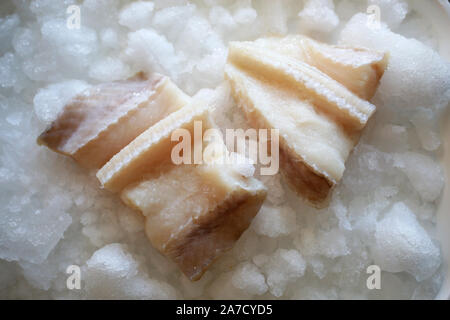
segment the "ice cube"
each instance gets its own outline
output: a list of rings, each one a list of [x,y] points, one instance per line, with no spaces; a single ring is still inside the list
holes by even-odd
[[[91,26],[97,29],[99,27],[105,27],[105,25],[117,25],[118,19],[118,12],[120,0],[85,0],[80,8],[81,17],[82,25]]]
[[[95,62],[89,71],[89,76],[94,79],[100,81],[106,82],[120,80],[125,79],[130,76],[130,70],[129,66],[124,63],[121,59],[114,57],[103,57],[103,58]]]
[[[78,80],[68,80],[62,82],[51,84],[46,87],[39,90],[33,100],[35,113],[40,120],[46,123],[50,123],[51,121],[55,120],[58,114],[63,108],[66,103],[74,96],[79,93],[88,88],[89,86],[86,82]]]
[[[307,30],[323,32],[330,32],[338,26],[339,22],[339,18],[334,11],[334,5],[333,0],[307,0],[303,9],[298,15],[300,18],[300,27]]]
[[[15,14],[13,14],[0,18],[0,43],[2,44],[0,48],[0,55],[4,53],[10,48],[12,36],[14,35],[14,30],[19,26],[20,22],[20,20],[19,15]]]
[[[175,6],[162,9],[155,12],[152,23],[153,28],[159,32],[165,34],[167,38],[171,41],[176,41],[189,19],[194,13],[196,10],[196,6],[192,4],[181,6]]]
[[[387,23],[391,29],[396,29],[401,23],[405,18],[409,11],[409,7],[407,2],[402,0],[368,0],[368,6],[377,6],[380,11],[380,17],[382,21]]]
[[[389,65],[381,80],[377,95],[384,104],[383,108],[396,108],[399,115],[403,114],[405,118],[409,119],[408,110],[413,110],[419,107],[427,106],[429,108],[439,109],[448,105],[450,98],[450,63],[445,61],[432,49],[414,39],[408,39],[398,34],[391,32],[384,23],[374,27],[369,21],[366,14],[356,14],[347,24],[340,34],[340,42],[344,44],[362,46],[377,50],[389,52]],[[384,112],[381,107],[378,112]]]
[[[208,20],[198,15],[193,15],[188,21],[186,25],[181,32],[176,43],[177,50],[183,52],[186,56],[194,59],[198,59],[207,54],[210,54],[218,50],[225,51],[225,47],[218,33],[213,30]]]
[[[411,121],[414,125],[416,131],[423,148],[428,151],[433,151],[438,149],[441,144],[440,135],[437,129],[439,127],[438,120],[436,116],[436,113],[429,109],[425,108],[418,108],[412,116]]]
[[[343,256],[348,255],[350,252],[345,235],[342,230],[335,228],[328,230],[317,230],[307,227],[301,229],[294,242],[297,248],[300,251],[307,256],[321,255],[332,259]]]
[[[115,299],[168,299],[176,297],[176,292],[171,286],[166,283],[151,279],[141,270],[138,262],[128,251],[125,246],[115,243],[106,246],[96,251],[86,263],[84,272],[85,276],[85,282],[87,295],[92,298]]]
[[[61,64],[65,66],[69,70],[80,73],[80,69],[86,68],[89,63],[91,57],[97,52],[98,46],[97,34],[96,31],[83,25],[83,23],[79,29],[68,29],[66,23],[66,19],[51,19],[43,23],[41,30],[43,40],[49,47],[45,48],[47,52],[56,53]]]
[[[21,260],[33,263],[42,263],[63,236],[64,232],[72,221],[71,216],[61,210],[57,204],[51,205],[44,209],[36,209],[29,208],[25,205],[17,204],[13,203],[14,199],[11,199],[8,210],[4,210],[0,227],[0,258],[9,261],[14,261]]]
[[[226,32],[228,32],[232,30],[237,27],[237,25],[233,17],[230,12],[226,9],[222,7],[218,6],[212,7],[209,13],[209,18],[210,22],[221,34],[226,35]]]
[[[209,287],[208,292],[210,296],[214,299],[226,300],[249,299],[251,295],[240,289],[235,287],[232,280],[233,276],[233,271],[223,273],[218,277],[215,280]]]
[[[14,34],[12,42],[15,51],[18,55],[23,57],[31,55],[35,51],[38,44],[38,40],[39,36],[38,32],[29,28],[19,28]]]
[[[263,27],[267,32],[281,35],[286,34],[288,29],[287,25],[287,21],[288,11],[287,3],[282,1],[261,1],[259,10],[264,21]]]
[[[119,38],[118,34],[116,30],[112,28],[106,28],[100,32],[100,36],[101,44],[106,47],[108,48],[112,48],[113,49],[118,47],[119,45]]]
[[[122,9],[119,15],[119,24],[127,27],[132,30],[136,30],[150,26],[153,13],[154,9],[154,3],[149,1],[137,1],[139,2],[134,2],[128,5]]]
[[[284,206],[280,208],[275,207],[263,206],[260,210],[257,215],[254,219],[251,226],[252,228],[257,234],[264,235],[274,238],[287,235],[291,233],[295,229],[296,223],[296,215],[294,211],[288,206]]]
[[[401,272],[406,271],[415,277],[418,282],[431,277],[441,263],[440,252],[439,248],[435,245],[421,225],[418,222],[413,212],[403,203],[399,202],[394,205],[391,210],[388,211],[383,219],[376,225],[375,242],[372,247],[375,264],[379,265],[381,269],[390,272]]]
[[[407,151],[409,147],[408,138],[409,140],[408,130],[406,127],[397,125],[390,124],[378,125],[380,126],[375,127],[370,137],[370,143],[376,146],[380,150],[384,152],[394,152]]]
[[[407,176],[414,189],[419,193],[423,200],[432,202],[437,199],[440,195],[443,189],[445,181],[444,180],[444,175],[442,169],[438,163],[429,157],[418,153],[406,152],[407,153],[395,154],[395,166],[404,172]]]
[[[256,11],[251,7],[243,7],[241,8],[240,8],[235,11],[233,16],[236,23],[244,25],[250,24],[255,21],[258,15]]]
[[[24,82],[23,76],[20,71],[19,62],[15,55],[13,53],[9,52],[0,57],[0,88],[16,88],[16,91],[19,91],[24,86]]]
[[[153,29],[142,29],[128,34],[128,46],[125,53],[138,69],[142,69],[146,71],[162,73],[176,78],[177,70],[181,61],[172,44],[163,35],[159,34]]]
[[[233,274],[232,279],[233,286],[246,292],[251,295],[261,295],[265,293],[268,289],[265,280],[264,276],[254,264],[247,262],[243,263],[237,267]]]
[[[270,256],[269,261],[263,266],[264,272],[267,277],[267,283],[270,289],[270,292],[276,297],[282,296],[288,284],[303,276],[306,268],[306,263],[301,254],[296,250],[277,249],[274,254]]]

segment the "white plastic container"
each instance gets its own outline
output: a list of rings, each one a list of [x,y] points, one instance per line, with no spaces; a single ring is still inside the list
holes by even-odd
[[[443,152],[440,156],[445,170],[446,178],[446,182],[443,196],[438,210],[437,227],[442,247],[442,251],[445,259],[444,266],[446,274],[444,282],[441,289],[436,298],[437,299],[450,299],[450,108],[447,108],[447,112],[443,116],[442,120]],[[448,35],[450,28],[450,3],[446,0],[439,0],[434,2],[421,1],[424,6],[421,11],[426,15],[430,15],[432,18],[433,26],[439,38],[440,47],[439,53],[450,62],[450,38]]]

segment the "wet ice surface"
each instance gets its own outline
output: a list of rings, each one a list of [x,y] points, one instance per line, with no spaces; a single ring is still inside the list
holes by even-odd
[[[435,213],[444,184],[442,169],[435,158],[442,148],[436,123],[450,99],[450,66],[433,51],[440,44],[432,36],[431,23],[414,10],[413,2],[400,0],[283,1],[284,5],[271,1],[196,0],[163,0],[138,2],[85,0],[81,7],[81,29],[69,30],[66,26],[66,10],[75,0],[2,1],[0,5],[0,197],[3,207],[0,219],[0,297],[5,298],[247,298],[327,299],[348,298],[433,298],[442,281],[440,245],[436,238]],[[170,262],[153,249],[144,235],[142,217],[124,206],[117,198],[100,189],[94,175],[79,168],[72,161],[36,145],[35,138],[57,114],[70,97],[93,84],[125,78],[140,70],[161,72],[171,77],[186,92],[193,95],[203,88],[221,87],[214,92],[203,89],[199,94],[216,98],[214,117],[221,128],[248,128],[244,118],[230,98],[228,85],[222,83],[227,43],[231,40],[250,40],[268,34],[298,33],[313,35],[320,39],[390,51],[391,60],[374,100],[378,110],[349,160],[343,180],[335,191],[329,207],[320,211],[310,208],[294,196],[280,175],[260,177],[269,190],[268,198],[249,229],[229,252],[216,262],[200,281],[192,283]],[[366,286],[367,266],[378,263],[382,270],[381,290],[369,291]],[[70,265],[81,266],[82,290],[68,290],[66,268]],[[368,5],[379,5],[383,24],[373,30],[368,27],[365,13]]]

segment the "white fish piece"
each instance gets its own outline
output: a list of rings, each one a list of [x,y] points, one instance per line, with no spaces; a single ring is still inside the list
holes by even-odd
[[[142,212],[146,219],[145,231],[153,246],[166,256],[174,261],[188,278],[192,280],[198,280],[212,263],[225,252],[232,248],[241,235],[250,225],[252,220],[258,212],[266,196],[266,190],[263,184],[252,177],[244,177],[231,165],[169,165],[156,176],[125,188],[121,194],[123,201],[128,205]]]
[[[127,80],[100,84],[91,88],[74,98],[68,103],[55,121],[38,137],[38,143],[46,146],[55,151],[72,157],[82,166],[88,168],[100,168],[124,147],[145,130],[189,102],[190,98],[173,84],[169,78],[158,74],[154,74],[147,78],[142,72]]]
[[[195,100],[179,110],[171,114],[154,125],[145,131],[113,157],[97,172],[97,177],[104,188],[112,192],[118,192],[122,190],[127,186],[140,180],[145,176],[154,172],[159,172],[161,164],[172,163],[171,156],[171,151],[178,142],[171,140],[172,132],[178,129],[186,129],[194,138],[194,121],[200,121],[204,124],[202,127],[202,136],[204,131],[209,126],[208,105]]]
[[[280,167],[283,174],[295,191],[315,207],[325,207],[332,188],[337,184],[344,174],[346,160],[359,138],[361,132],[376,109],[374,105],[358,96],[366,97],[372,95],[386,66],[385,55],[363,49],[341,48],[321,44],[302,36],[288,36],[283,38],[272,38],[260,39],[253,42],[231,42],[229,50],[228,62],[225,68],[225,76],[230,81],[234,97],[246,115],[248,121],[254,128],[279,129],[280,135]],[[344,85],[332,77],[349,79]]]
[[[271,50],[298,60],[304,61],[310,65],[315,67],[347,88],[362,99],[367,100],[372,99],[378,87],[380,79],[383,75],[388,63],[389,55],[386,53],[368,49],[361,47],[355,47],[340,45],[331,45],[316,41],[308,37],[300,35],[291,35],[284,37],[271,37],[258,39],[252,43],[252,45]]]
[[[228,61],[237,67],[275,82],[279,83],[303,96],[302,100],[311,100],[315,107],[335,118],[338,122],[352,130],[359,130],[363,128],[372,114],[375,112],[375,106],[365,100],[363,100],[354,94],[345,87],[316,68],[300,60],[292,58],[274,51],[264,50],[246,43],[234,42],[230,44]]]
[[[194,122],[201,121],[203,131],[213,126],[208,110],[209,105],[196,102],[172,114],[144,132],[112,159],[98,172],[98,176],[105,188],[114,191],[121,191],[121,197],[125,204],[145,215],[145,229],[147,236],[155,248],[176,263],[187,277],[192,280],[198,280],[213,261],[217,259],[222,253],[230,249],[248,227],[262,204],[266,196],[266,190],[263,184],[254,178],[243,175],[239,164],[234,165],[226,161],[219,161],[226,153],[203,158],[201,164],[174,164],[171,158],[171,152],[176,142],[171,141],[172,132],[180,128],[187,129],[193,138]],[[203,150],[207,150],[210,143],[202,140]],[[223,141],[215,142],[221,144],[222,150],[226,148]]]

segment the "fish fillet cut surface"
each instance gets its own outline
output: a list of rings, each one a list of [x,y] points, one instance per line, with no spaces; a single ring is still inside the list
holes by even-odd
[[[138,137],[118,154],[98,172],[98,177],[107,189],[120,192],[123,202],[132,208],[141,212],[145,217],[145,228],[147,236],[155,248],[176,263],[187,277],[192,280],[199,279],[211,263],[224,252],[230,249],[248,227],[262,204],[266,196],[266,190],[263,184],[254,178],[242,175],[239,167],[225,161],[216,163],[224,154],[204,156],[201,164],[174,164],[171,155],[172,148],[180,141],[171,142],[171,134],[178,129],[185,129],[191,132],[190,137],[194,137],[195,122],[201,122],[202,133],[214,125],[208,114],[209,106],[196,101],[191,104],[163,119]],[[193,139],[188,143],[193,145],[195,141],[202,144],[204,152],[210,144],[219,142],[197,141]],[[223,151],[225,144],[221,140],[220,145]]]
[[[174,261],[191,281],[199,279],[211,263],[215,260],[224,252],[230,249],[248,227],[260,208],[266,196],[266,191],[262,183],[251,177],[243,177],[238,172],[228,165],[169,165],[156,176],[125,188],[121,194],[123,201],[130,206],[142,212],[146,219],[145,231],[153,246],[166,256]]]
[[[346,87],[361,98],[367,100],[371,100],[376,91],[380,80],[383,75],[388,63],[388,54],[363,48],[343,46],[330,45],[316,41],[310,38],[300,35],[292,35],[284,37],[272,37],[259,39],[251,43],[255,46],[277,52],[295,59],[301,60],[315,67]]]
[[[371,91],[377,86],[386,64],[384,55],[363,49],[341,48],[325,45],[301,36],[289,36],[284,38],[274,38],[260,39],[253,42],[231,42],[229,49],[228,63],[225,68],[225,76],[230,81],[235,99],[246,115],[248,121],[254,128],[279,129],[280,137],[280,167],[286,179],[295,191],[316,207],[325,207],[331,190],[343,176],[346,161],[351,151],[358,140],[362,129],[375,111],[375,106],[361,97],[372,95]],[[357,81],[358,77],[374,77],[376,81]],[[348,80],[345,84],[338,81],[335,73]],[[360,84],[351,88],[353,82]],[[380,71],[373,73],[380,66]]]
[[[245,70],[249,73],[269,79],[301,94],[304,99],[312,100],[316,107],[336,118],[338,122],[352,130],[358,130],[364,127],[368,120],[375,110],[375,106],[367,101],[363,100],[354,94],[345,87],[316,68],[302,61],[278,53],[273,51],[259,49],[247,44],[237,43],[231,43],[229,50],[229,62],[238,67]]]
[[[254,127],[267,129],[274,128],[280,129],[280,166],[293,185],[301,189],[304,196],[313,203],[319,203],[327,197],[329,191],[342,176],[345,168],[345,161],[354,145],[355,138],[345,132],[344,128],[316,110],[310,102],[299,98],[295,91],[286,90],[265,80],[252,77],[232,65],[228,65],[225,70],[228,78],[232,79],[235,95],[249,122]]]
[[[171,139],[172,133],[178,129],[187,129],[193,138],[194,134],[194,121],[201,121],[204,123],[202,129],[208,128],[206,124],[209,120],[208,111],[208,105],[197,101],[193,101],[181,109],[171,114],[154,125],[145,131],[113,157],[97,172],[97,176],[103,187],[113,192],[118,192],[130,184],[138,181],[142,179],[147,175],[159,170],[161,165],[171,161],[171,151],[178,142]]]
[[[145,130],[189,102],[190,98],[174,85],[169,78],[158,74],[154,74],[148,78],[141,73],[134,77],[127,80],[101,84],[93,87],[72,99],[64,108],[60,115],[38,139],[38,143],[46,146],[55,151],[72,157],[83,166],[89,168],[98,168],[102,166],[124,147]]]

